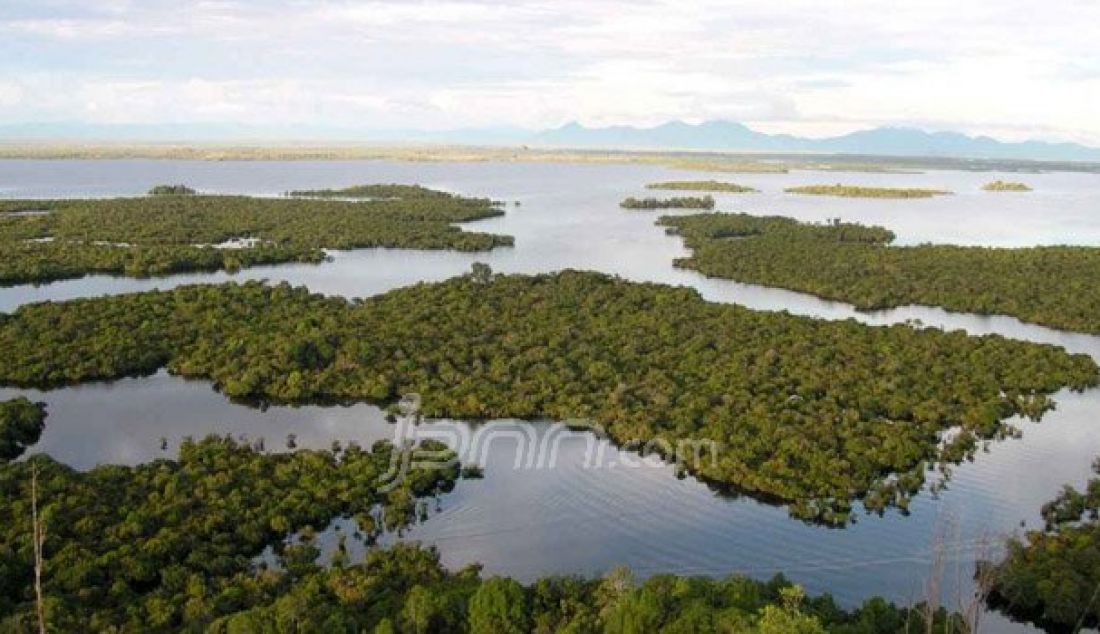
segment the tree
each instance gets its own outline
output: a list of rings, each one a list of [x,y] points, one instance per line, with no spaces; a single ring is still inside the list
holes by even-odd
[[[472,634],[524,634],[530,630],[530,621],[523,587],[513,579],[494,577],[483,582],[471,598],[469,608],[469,629]]]
[[[476,262],[472,264],[471,271],[471,277],[476,283],[483,284],[487,284],[492,281],[493,273],[491,267],[487,264],[480,262]]]
[[[801,613],[800,607],[805,595],[803,589],[798,586],[791,586],[780,589],[780,594],[782,606],[769,605],[764,608],[758,626],[759,634],[825,634],[826,630],[815,617]]]
[[[431,631],[431,627],[436,608],[432,596],[428,590],[418,584],[411,588],[406,596],[402,612],[402,620],[409,631],[415,634],[425,634]]]

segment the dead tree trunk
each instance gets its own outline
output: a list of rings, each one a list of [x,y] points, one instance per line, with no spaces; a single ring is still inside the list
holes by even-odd
[[[31,495],[32,507],[32,521],[34,556],[34,583],[39,634],[47,634],[41,579],[43,567],[43,548],[46,532],[44,524],[39,516],[38,509],[38,498],[37,483],[38,469],[36,464],[32,469]]]

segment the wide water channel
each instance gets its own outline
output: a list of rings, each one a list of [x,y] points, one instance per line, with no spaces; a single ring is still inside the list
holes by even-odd
[[[276,195],[286,190],[381,182],[413,183],[508,201],[506,216],[468,224],[470,230],[513,234],[516,247],[477,254],[377,249],[333,253],[331,263],[255,268],[235,274],[203,274],[144,280],[96,276],[44,285],[0,288],[0,312],[28,303],[245,279],[284,280],[322,293],[361,298],[420,281],[441,280],[468,271],[473,261],[487,262],[496,272],[546,272],[569,268],[602,271],[630,279],[695,287],[707,300],[881,325],[919,318],[926,325],[1056,344],[1100,358],[1100,337],[1061,332],[1002,317],[974,316],[918,306],[868,313],[798,293],[711,279],[672,267],[672,259],[686,255],[679,240],[652,224],[658,214],[618,209],[622,197],[649,195],[643,185],[654,180],[719,178],[757,187],[761,194],[717,195],[720,210],[784,215],[817,221],[835,217],[885,225],[896,232],[902,245],[926,241],[1005,246],[1066,243],[1100,245],[1100,175],[1059,173],[1023,175],[940,171],[917,174],[875,174],[797,171],[789,174],[713,175],[651,166],[513,163],[79,161],[0,161],[0,196],[10,198],[138,195],[157,183],[184,183],[206,192]],[[910,514],[860,515],[858,523],[842,530],[811,526],[789,518],[785,509],[742,498],[723,497],[692,479],[677,480],[673,470],[568,431],[556,422],[496,421],[492,437],[462,421],[438,421],[421,429],[445,438],[479,438],[474,458],[486,465],[485,479],[463,481],[439,502],[438,510],[402,537],[437,545],[448,566],[482,562],[486,571],[527,581],[553,573],[598,574],[623,563],[642,576],[662,572],[715,575],[742,573],[763,578],[781,571],[813,592],[829,592],[849,607],[876,593],[900,602],[922,601],[934,559],[943,560],[942,595],[950,603],[968,592],[974,557],[995,555],[1002,536],[1041,524],[1038,509],[1066,483],[1083,484],[1100,449],[1100,390],[1057,394],[1057,408],[1040,423],[1020,422],[1024,438],[995,443],[972,462],[956,468],[948,489],[935,496],[925,491],[914,500]],[[22,393],[50,404],[46,431],[36,448],[81,469],[104,463],[135,463],[163,456],[162,437],[171,456],[181,437],[217,433],[265,439],[268,449],[281,449],[290,433],[301,447],[327,447],[335,440],[368,443],[395,433],[377,408],[367,405],[252,408],[232,403],[205,384],[161,374],[42,392],[0,388],[0,399]],[[835,183],[946,188],[956,195],[924,200],[869,200],[796,196],[781,191],[794,184]],[[984,193],[979,186],[996,178],[1024,180],[1036,189],[1028,194]],[[990,614],[985,629],[996,632],[1028,629]],[[557,447],[554,458],[528,460],[532,449]]]

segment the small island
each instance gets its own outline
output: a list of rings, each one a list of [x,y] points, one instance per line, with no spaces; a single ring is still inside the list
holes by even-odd
[[[1010,181],[996,180],[983,185],[982,190],[989,192],[1028,192],[1033,191],[1031,187],[1024,183]]]
[[[694,191],[733,193],[754,193],[759,191],[755,188],[744,186],[734,183],[711,180],[703,181],[670,181],[650,183],[646,185],[646,189],[659,190]]]
[[[298,190],[286,192],[288,197],[319,198],[376,199],[386,200],[435,199],[448,199],[457,198],[453,193],[430,189],[419,185],[390,184],[377,184],[357,185],[336,189]]]
[[[623,209],[637,210],[678,209],[703,209],[710,210],[714,208],[715,202],[714,198],[710,196],[702,197],[675,197],[664,199],[649,197],[640,199],[633,197],[628,197],[619,204]]]
[[[188,186],[181,184],[168,185],[162,184],[152,187],[148,192],[148,196],[189,196],[198,194],[196,190]]]
[[[785,192],[795,194],[860,198],[888,198],[897,199],[930,198],[943,195],[950,195],[952,191],[918,188],[891,188],[855,186],[836,184],[834,185],[812,185],[787,188]]]

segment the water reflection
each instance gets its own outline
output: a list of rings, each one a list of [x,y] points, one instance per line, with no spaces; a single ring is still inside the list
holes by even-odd
[[[1025,438],[998,443],[956,472],[949,489],[936,498],[924,492],[913,501],[911,515],[864,516],[848,530],[826,530],[790,520],[785,510],[745,499],[726,500],[692,479],[678,480],[670,466],[588,469],[579,446],[564,445],[554,469],[514,469],[514,456],[505,444],[494,445],[485,457],[487,478],[462,482],[441,501],[441,510],[406,536],[439,545],[448,566],[482,562],[488,572],[529,580],[549,573],[597,573],[627,563],[641,575],[658,572],[770,575],[782,571],[815,592],[830,591],[849,606],[874,593],[902,602],[920,598],[937,534],[948,532],[951,573],[943,592],[949,597],[969,584],[968,567],[988,539],[1038,522],[1038,508],[1066,482],[1083,482],[1100,447],[1100,427],[1094,423],[1100,391],[1059,394],[1056,408],[1041,424],[1019,421]],[[66,162],[0,161],[0,190],[9,197],[138,194],[157,182],[185,182],[207,191],[273,194],[292,188],[312,188],[387,181],[416,183],[523,203],[502,217],[470,224],[474,229],[515,235],[516,247],[480,254],[376,249],[334,253],[331,264],[262,267],[231,276],[220,272],[143,281],[99,276],[41,286],[0,289],[0,310],[9,311],[24,303],[237,279],[285,280],[323,293],[365,297],[421,280],[441,280],[467,271],[475,260],[488,262],[496,271],[534,273],[571,268],[603,271],[630,279],[696,287],[707,300],[880,325],[917,319],[930,326],[1051,343],[1100,358],[1100,338],[1051,330],[1005,317],[958,314],[923,306],[866,313],[798,293],[712,279],[670,267],[673,259],[685,255],[681,242],[652,224],[656,215],[618,210],[617,203],[625,195],[643,195],[648,181],[714,177],[656,167],[541,164],[410,164],[383,162],[219,163],[168,161]],[[765,189],[763,194],[718,196],[721,209],[784,214],[813,221],[833,217],[887,224],[907,243],[926,240],[994,244],[1050,242],[1100,243],[1099,176],[1090,174],[1029,175],[1034,194],[1001,196],[978,192],[980,184],[1004,175],[944,172],[910,175],[799,173],[784,175],[732,175],[728,179]],[[101,463],[134,463],[161,456],[160,439],[165,437],[172,452],[182,437],[214,433],[263,438],[268,449],[283,448],[287,434],[296,434],[298,446],[327,448],[334,439],[367,445],[394,432],[376,407],[274,407],[261,411],[230,403],[206,384],[160,374],[28,395],[49,402],[50,420],[37,448],[81,469]],[[960,193],[940,199],[904,201],[832,199],[783,195],[785,185],[841,181],[858,184],[945,187]],[[556,424],[497,421],[500,426],[552,434]],[[609,461],[621,463],[622,452],[606,446]],[[441,421],[436,426],[469,429],[463,422]],[[24,392],[3,389],[0,398]],[[998,619],[995,632],[1009,627]]]

